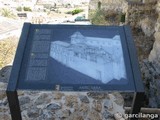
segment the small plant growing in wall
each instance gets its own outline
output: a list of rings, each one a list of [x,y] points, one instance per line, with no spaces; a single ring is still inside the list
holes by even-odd
[[[99,0],[98,5],[98,9],[101,9],[101,2]]]
[[[23,7],[23,10],[26,11],[32,11],[30,7]]]
[[[15,9],[18,11],[22,11],[22,7],[20,6]]]

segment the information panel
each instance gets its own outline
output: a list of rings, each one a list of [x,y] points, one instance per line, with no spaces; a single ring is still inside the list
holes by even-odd
[[[26,39],[24,54],[21,64],[20,74],[18,82],[18,89],[50,89],[64,91],[99,91],[124,89],[124,86],[128,90],[134,90],[135,88],[133,76],[132,71],[132,67],[129,54],[126,34],[124,30],[125,26],[117,26],[119,27],[112,26],[108,27],[104,26],[80,25],[82,26],[72,25],[32,25],[29,29],[28,35]]]

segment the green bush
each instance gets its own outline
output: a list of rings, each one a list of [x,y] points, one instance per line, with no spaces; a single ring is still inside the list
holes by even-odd
[[[23,7],[23,10],[26,11],[32,11],[30,7]]]
[[[16,16],[11,10],[6,8],[2,8],[0,12],[2,16],[10,18],[14,18],[15,20]]]
[[[66,14],[70,14],[74,15],[77,14],[84,11],[82,10],[84,9],[74,9],[76,10],[66,12]]]
[[[95,14],[94,11],[91,17],[92,24],[101,25],[119,25],[120,22],[125,22],[125,14],[123,13],[110,10],[106,11],[107,10],[99,9],[101,10],[96,10]]]
[[[106,25],[107,23],[107,22],[105,18],[105,12],[102,10],[97,10],[93,15],[91,19],[92,23],[92,24],[99,25]]]
[[[22,7],[20,6],[15,9],[18,11],[22,11]]]
[[[83,9],[76,9],[72,11],[72,15],[79,14],[77,13],[83,12]]]

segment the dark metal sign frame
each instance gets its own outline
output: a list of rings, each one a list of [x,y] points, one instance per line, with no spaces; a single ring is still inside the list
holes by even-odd
[[[51,30],[64,28],[70,30],[70,29],[79,30],[79,29],[84,30],[92,30],[96,29],[99,30],[101,29],[111,31],[116,31],[120,34],[124,57],[125,64],[126,68],[127,77],[128,81],[127,84],[102,84],[98,85],[94,84],[58,84],[58,90],[63,91],[103,91],[103,92],[107,91],[134,92],[135,94],[132,107],[132,113],[137,113],[140,111],[142,100],[143,102],[144,91],[143,84],[141,78],[138,62],[136,54],[136,49],[131,35],[131,31],[129,27],[130,26],[100,26],[86,25],[88,26],[82,25],[38,25],[27,23],[25,23],[22,32],[14,61],[10,78],[8,85],[7,91],[6,91],[9,103],[11,114],[13,120],[19,120],[23,119],[21,117],[19,103],[17,94],[17,90],[57,90],[57,84],[53,83],[49,83],[48,81],[44,82],[34,81],[29,82],[25,80],[26,76],[27,69],[29,62],[28,62],[32,51],[31,50],[33,46],[34,31],[38,29],[51,29]],[[63,36],[63,33],[59,33],[62,34]],[[53,36],[52,34],[51,39]]]

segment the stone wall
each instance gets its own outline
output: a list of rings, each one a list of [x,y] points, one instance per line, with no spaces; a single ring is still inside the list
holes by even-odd
[[[158,14],[159,12],[159,16],[156,22],[155,26],[154,30],[155,28],[155,33],[154,34],[155,40],[152,51],[151,52],[149,56],[149,61],[153,63],[157,66],[156,69],[157,67],[157,72],[158,70],[160,74],[160,0],[159,1],[157,5],[157,10],[156,8],[157,12]]]
[[[117,113],[121,113],[123,116],[125,112],[123,108],[124,104],[124,100],[121,94],[120,94],[116,92],[112,93],[84,92],[53,92],[41,91],[43,92],[35,91],[19,91],[18,93],[19,97],[19,101],[21,109],[21,112],[23,120],[107,120],[120,120],[119,117],[122,120],[125,120]],[[11,120],[11,118],[8,103],[5,92],[7,86],[9,75],[10,77],[11,66],[7,66],[0,70],[0,120]]]
[[[156,6],[156,2],[152,2],[154,3],[128,3],[127,21],[127,25],[128,23],[131,27],[136,28],[143,26],[144,23],[146,27],[141,29],[144,31],[149,28],[149,29],[153,29],[154,28],[152,23],[155,23],[155,21],[157,18]],[[152,30],[151,30],[144,35],[147,35],[150,31],[154,31]],[[153,35],[153,32],[152,33]]]
[[[120,18],[121,14],[126,13],[128,9],[128,5],[126,1],[127,0],[91,0],[89,6],[89,19],[91,19],[91,22],[97,24],[102,25],[100,24],[104,24],[108,25],[111,24],[115,24],[117,25],[120,20]],[[99,9],[98,6],[99,1],[101,3],[101,7]],[[94,19],[101,19],[98,21],[94,22]]]
[[[127,4],[126,0],[91,0],[89,4],[89,8],[90,10],[94,10],[98,9],[98,2],[101,2],[101,9],[108,10],[123,11],[124,7],[125,7],[124,4]]]

